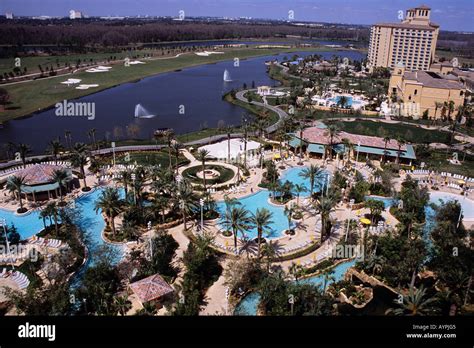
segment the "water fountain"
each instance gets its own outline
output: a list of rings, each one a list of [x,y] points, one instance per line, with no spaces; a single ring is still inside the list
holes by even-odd
[[[135,107],[135,112],[134,117],[137,118],[153,118],[157,115],[152,114],[140,104],[137,104]]]
[[[224,82],[230,82],[232,81],[229,71],[226,69],[225,69],[223,77]]]

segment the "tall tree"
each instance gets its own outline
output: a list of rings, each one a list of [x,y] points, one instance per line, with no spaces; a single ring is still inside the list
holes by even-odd
[[[258,208],[255,214],[252,214],[250,219],[252,224],[256,226],[257,232],[257,242],[258,248],[257,257],[259,261],[261,252],[261,241],[263,232],[270,229],[271,224],[273,223],[272,219],[273,213],[268,210],[269,209],[263,208]]]

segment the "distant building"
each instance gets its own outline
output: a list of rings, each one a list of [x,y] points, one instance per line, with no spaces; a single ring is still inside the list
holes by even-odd
[[[69,18],[72,19],[78,19],[82,18],[82,12],[74,10],[70,10],[69,13]]]
[[[385,67],[393,69],[398,63],[402,62],[407,70],[429,70],[431,64],[434,60],[436,47],[439,31],[439,25],[431,22],[430,17],[431,9],[423,5],[407,10],[405,19],[400,23],[379,23],[372,26],[370,34],[370,40],[368,54],[368,67],[372,70],[376,67]]]
[[[460,78],[452,74],[430,71],[406,71],[403,64],[398,64],[395,68],[390,79],[388,94],[394,105],[402,105],[400,116],[415,116],[420,117],[427,109],[429,118],[440,118],[442,113],[440,109],[436,107],[436,103],[443,103],[453,101],[456,108],[464,103],[466,89]],[[443,65],[437,65],[435,69],[442,69]]]
[[[8,19],[13,19],[14,17],[13,18],[13,13],[9,12],[6,12],[5,16],[7,20]]]

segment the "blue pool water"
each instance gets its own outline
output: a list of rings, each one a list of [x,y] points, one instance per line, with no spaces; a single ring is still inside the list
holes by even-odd
[[[356,100],[352,100],[354,99],[350,96],[346,96],[347,100],[346,106],[352,106],[353,104],[358,105],[356,104],[360,104],[360,102]],[[329,100],[337,104],[340,101],[341,97],[342,96],[337,96],[330,99]]]
[[[251,213],[255,214],[257,209],[266,208],[273,214],[272,219],[273,223],[270,225],[270,229],[262,236],[269,239],[281,237],[283,231],[288,228],[288,221],[284,213],[284,207],[272,205],[269,201],[270,192],[266,190],[261,190],[261,191],[246,197],[239,199],[240,203]],[[297,168],[292,168],[286,171],[282,176],[281,181],[283,182],[288,180],[296,184],[304,185],[308,191],[301,194],[299,198],[309,196],[309,180],[303,178],[298,174],[306,167],[299,167]],[[224,216],[226,207],[224,202],[222,201],[217,203],[217,209],[221,216]],[[247,237],[252,238],[252,239],[257,237],[257,230],[253,229],[246,232]],[[315,192],[320,189],[320,185],[316,182],[315,187]],[[293,227],[293,222],[291,226]]]
[[[440,205],[441,203],[440,199],[445,202],[449,201],[456,200],[461,204],[463,216],[464,220],[474,220],[474,201],[464,196],[444,192],[440,192],[432,191],[430,194],[430,202]],[[428,209],[432,210],[429,206]]]
[[[81,273],[88,267],[94,264],[94,251],[98,248],[107,245],[112,247],[113,253],[117,258],[118,261],[121,258],[123,250],[121,246],[112,245],[104,241],[101,234],[105,226],[105,222],[100,211],[96,214],[95,207],[95,203],[98,199],[103,189],[98,189],[76,200],[76,209],[80,211],[78,223],[84,233],[84,241],[89,251],[89,255],[93,255],[88,260],[85,266],[80,273]],[[35,211],[25,216],[20,217],[9,211],[0,210],[0,218],[5,218],[7,221],[7,225],[14,224],[22,239],[26,239],[38,233],[44,228],[42,220],[39,216],[39,212]]]
[[[258,307],[260,300],[260,295],[256,292],[252,292],[243,298],[236,307],[234,311],[234,315],[247,315],[256,316]],[[354,265],[356,261],[355,260],[351,260],[339,264],[333,268],[334,272],[331,276],[334,277],[334,281],[328,280],[327,286],[335,282],[341,281],[348,269]],[[318,286],[322,288],[324,281],[324,275],[318,275],[299,281],[305,283],[312,284]]]
[[[39,216],[39,212],[36,211],[32,212],[25,216],[18,216],[13,212],[0,209],[0,218],[4,218],[7,222],[8,227],[9,225],[14,224],[16,228],[22,239],[26,239],[36,234],[41,231],[44,227],[42,220]]]
[[[366,195],[365,200],[373,199],[374,200],[381,201],[384,203],[385,209],[390,208],[396,201],[395,199],[391,197],[373,196],[367,196]]]

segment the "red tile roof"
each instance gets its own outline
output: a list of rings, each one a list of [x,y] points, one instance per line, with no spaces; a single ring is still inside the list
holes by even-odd
[[[162,297],[175,291],[159,274],[156,274],[130,284],[130,287],[132,290],[138,297],[142,304]]]
[[[380,148],[385,148],[385,142],[383,138],[372,136],[358,135],[340,131],[338,136],[333,137],[333,144],[342,143],[345,138],[350,140],[352,144],[357,145],[359,142],[361,146],[375,147]],[[327,129],[323,129],[316,127],[312,127],[304,130],[303,133],[303,139],[311,143],[317,143],[327,145],[330,143],[330,138],[327,134]],[[398,141],[391,139],[387,144],[387,149],[391,149],[398,150]],[[401,148],[401,150],[406,150],[406,146],[404,144]],[[295,134],[299,137],[299,131]]]
[[[19,171],[14,175],[25,178],[26,185],[31,186],[54,182],[53,181],[52,177],[55,170],[64,169],[64,167],[46,164],[37,164]]]

